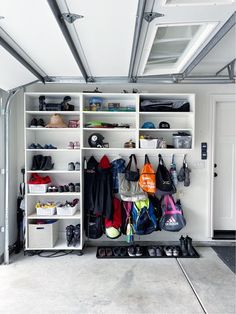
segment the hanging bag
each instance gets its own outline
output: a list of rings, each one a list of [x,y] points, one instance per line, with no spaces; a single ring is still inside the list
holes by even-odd
[[[139,180],[139,169],[137,167],[137,160],[135,154],[131,154],[131,156],[129,158],[129,162],[126,168],[125,169],[125,176],[126,180],[130,181],[135,182]],[[133,158],[134,160],[135,169],[134,171],[132,170],[131,169]]]
[[[171,176],[168,170],[165,165],[162,157],[161,154],[158,155],[159,159],[159,163],[156,174],[156,186],[159,191],[163,192],[167,192],[168,194],[172,194],[176,192],[176,189],[172,181]]]
[[[134,202],[148,198],[147,197],[147,193],[143,191],[138,182],[139,181],[133,182],[135,181],[130,181],[126,180],[125,175],[124,173],[120,173],[118,174],[119,184],[119,193],[123,201],[132,202]]]
[[[156,189],[156,181],[155,172],[150,162],[147,154],[145,154],[145,162],[141,172],[139,180],[139,184],[143,190],[147,192],[148,193],[155,193]]]
[[[163,214],[160,220],[160,228],[163,230],[173,232],[177,232],[181,230],[186,224],[185,217],[184,219],[183,213],[180,202],[175,204],[173,198],[169,195],[165,195],[163,201],[162,210],[163,208]]]

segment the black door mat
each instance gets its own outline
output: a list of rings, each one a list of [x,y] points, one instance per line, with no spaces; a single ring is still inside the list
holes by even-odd
[[[153,258],[199,258],[200,256],[196,250],[197,249],[193,248],[195,255],[193,256],[187,255],[189,256],[182,256],[181,252],[180,255],[178,257],[172,256],[168,256],[164,254],[163,256],[150,256],[148,252],[148,246],[140,246],[142,252],[142,256],[129,256],[127,250],[129,246],[100,246],[98,247],[97,248],[96,257],[99,259],[127,259]],[[126,254],[122,256],[121,255],[117,256],[114,255],[113,249],[117,247],[127,248],[126,249]],[[99,253],[100,249],[105,249],[105,255],[103,256],[102,257]],[[107,252],[111,253],[109,254],[107,256]],[[162,246],[158,246],[163,248],[165,248]],[[111,252],[111,250],[112,251],[112,255]]]
[[[212,248],[217,254],[220,259],[235,273],[236,273],[236,250],[235,246],[213,246]]]
[[[213,237],[212,239],[217,240],[235,240],[236,238],[236,231],[234,230],[214,230]]]

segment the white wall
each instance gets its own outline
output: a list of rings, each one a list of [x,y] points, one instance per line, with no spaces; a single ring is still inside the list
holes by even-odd
[[[209,195],[210,191],[209,182],[209,159],[201,162],[201,167],[197,169],[196,164],[201,161],[200,153],[200,146],[201,142],[207,142],[209,146],[208,153],[210,157],[211,142],[210,144],[210,129],[211,125],[210,106],[210,96],[213,94],[230,94],[235,93],[235,87],[231,85],[176,85],[131,85],[121,86],[107,85],[105,86],[99,85],[99,89],[105,92],[122,92],[124,88],[130,91],[134,88],[138,88],[139,92],[174,93],[196,93],[196,131],[195,148],[192,152],[188,154],[188,158],[189,164],[192,169],[191,177],[192,181],[191,187],[187,188],[180,188],[183,192],[182,202],[187,222],[187,226],[182,232],[173,234],[174,233],[160,232],[154,233],[149,236],[142,237],[143,240],[171,240],[178,239],[181,233],[190,235],[194,240],[205,241],[210,239],[209,218]],[[11,139],[11,148],[12,152],[17,151],[13,158],[18,163],[12,166],[11,181],[12,197],[15,201],[16,193],[15,174],[17,174],[19,184],[21,179],[20,170],[24,164],[23,107],[23,94],[17,95],[17,100],[13,110],[14,135]],[[90,86],[71,84],[50,84],[48,85],[36,84],[27,88],[27,91],[34,92],[80,92],[84,90],[93,90],[96,86]],[[15,234],[14,219],[15,212],[11,213],[11,229],[13,238]],[[12,204],[12,209],[14,212],[14,207]]]

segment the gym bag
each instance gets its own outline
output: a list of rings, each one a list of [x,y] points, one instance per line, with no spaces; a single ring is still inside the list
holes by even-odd
[[[165,165],[162,157],[161,154],[158,155],[159,159],[159,163],[156,174],[156,186],[159,191],[164,192],[168,192],[168,194],[172,194],[176,192],[176,189],[172,181],[171,176],[168,170]]]
[[[125,176],[126,180],[131,181],[138,181],[139,179],[139,169],[137,167],[137,160],[135,154],[131,154],[129,158],[130,159],[128,164],[126,168],[125,169]],[[132,171],[131,168],[132,162],[134,158],[135,167],[135,171]]]
[[[150,112],[189,112],[190,110],[190,103],[183,99],[145,99],[147,100],[142,100],[140,108],[141,111]]]
[[[119,185],[119,193],[123,201],[131,202],[135,202],[141,200],[143,200],[147,198],[147,193],[143,191],[141,187],[140,186],[138,181],[134,182],[135,181],[130,181],[126,180],[125,175],[124,173],[118,173]]]
[[[177,232],[181,230],[186,224],[186,223],[181,206],[180,201],[178,201],[175,205],[173,198],[169,195],[165,195],[164,197],[162,206],[163,214],[160,220],[160,227],[161,229],[166,231]]]
[[[147,155],[146,153],[145,156],[145,162],[141,172],[139,180],[139,184],[143,190],[147,192],[148,193],[155,193],[156,189],[156,185],[155,172],[151,164]]]
[[[132,209],[131,214],[132,212],[132,220],[134,232],[138,235],[142,235],[149,234],[156,230],[157,226],[156,221],[156,217],[154,213],[154,209],[152,204],[149,200],[148,197],[146,200],[142,200],[134,203]]]

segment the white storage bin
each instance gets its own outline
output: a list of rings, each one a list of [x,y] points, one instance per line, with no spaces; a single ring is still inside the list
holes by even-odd
[[[173,145],[175,148],[184,149],[190,149],[192,145],[192,136],[190,135],[173,135]]]
[[[151,149],[156,149],[157,147],[157,139],[140,139],[140,148]]]
[[[29,187],[29,193],[34,194],[43,194],[47,192],[48,184],[30,184],[28,185]]]
[[[37,215],[47,216],[51,216],[55,215],[56,211],[56,207],[44,208],[40,207],[36,207],[36,211]]]
[[[52,222],[54,223],[37,224],[33,223],[29,223],[28,228],[28,236],[29,248],[53,248],[55,245],[58,239],[59,233],[59,222],[57,221]]]
[[[79,208],[79,204],[77,204],[73,207],[69,207],[71,206],[65,207],[66,206],[62,207],[58,207],[56,208],[57,212],[57,215],[68,216],[73,216]]]

